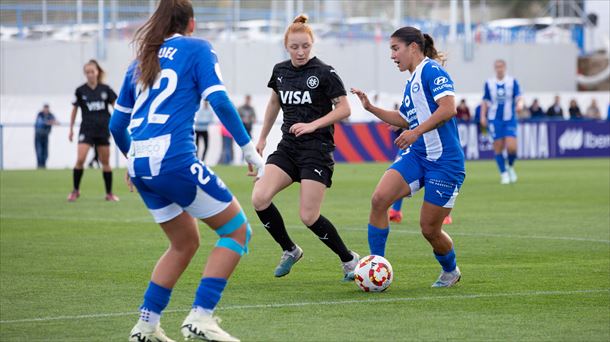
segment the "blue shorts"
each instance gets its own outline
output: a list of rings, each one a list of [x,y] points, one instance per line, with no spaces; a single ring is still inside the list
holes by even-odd
[[[389,168],[395,170],[400,173],[411,189],[411,196],[425,186],[425,191],[424,200],[435,205],[446,208],[453,208],[455,201],[465,177],[464,164],[464,160],[448,161],[430,161],[415,154],[407,150],[403,155],[392,164]]]
[[[221,180],[206,166],[195,158],[193,164],[177,171],[167,174],[159,175],[152,177],[131,177],[131,181],[137,189],[145,204],[154,218],[155,222],[160,223],[166,222],[186,211],[194,217],[202,219],[216,215],[226,209],[232,201],[233,195]]]
[[[507,137],[517,137],[517,123],[514,121],[490,121],[488,127],[489,127],[489,131],[494,141],[500,139]]]

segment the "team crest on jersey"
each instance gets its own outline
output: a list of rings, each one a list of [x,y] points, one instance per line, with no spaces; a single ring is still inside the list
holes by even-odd
[[[412,89],[413,93],[417,93],[420,89],[420,85],[419,83],[415,83],[412,87]]]
[[[310,89],[314,89],[318,87],[319,83],[319,79],[315,76],[310,76],[307,80],[307,85]]]
[[[107,101],[108,95],[104,90],[103,93],[102,91],[100,95],[102,99],[103,100],[105,101],[106,99]]]

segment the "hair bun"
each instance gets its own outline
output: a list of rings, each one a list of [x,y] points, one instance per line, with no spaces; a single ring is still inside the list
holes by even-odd
[[[308,16],[304,14],[300,14],[299,16],[295,17],[295,20],[294,18],[293,23],[300,23],[304,24],[307,23],[308,19]]]

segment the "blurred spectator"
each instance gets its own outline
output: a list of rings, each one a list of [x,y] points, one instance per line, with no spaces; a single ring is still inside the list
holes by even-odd
[[[554,103],[551,105],[547,111],[547,117],[552,118],[563,118],[563,109],[561,108],[560,99],[560,98],[557,94],[554,99]]]
[[[583,116],[579,107],[575,99],[572,99],[570,102],[569,109],[570,119],[581,119]]]
[[[253,125],[256,121],[256,114],[254,109],[251,105],[251,95],[246,95],[245,99],[245,103],[237,109],[241,119],[244,125],[249,136],[252,137],[251,132]]]
[[[538,99],[536,97],[533,102],[529,109],[530,115],[530,117],[534,119],[538,119],[543,118],[545,114],[542,108],[540,107]]]
[[[222,123],[220,124],[222,139],[222,147],[221,156],[218,164],[230,164],[233,159],[233,139],[229,131],[225,127]]]
[[[467,105],[466,104],[465,99],[462,99],[457,107],[457,112],[456,117],[458,120],[465,121],[470,121],[471,116],[470,111]]]
[[[200,140],[203,140],[203,149],[200,160],[204,161],[206,156],[209,144],[208,127],[213,119],[213,112],[209,105],[208,101],[203,100],[197,113],[195,119],[195,143],[197,150],[197,154],[199,154],[199,144]]]
[[[46,168],[46,162],[48,158],[48,141],[52,126],[53,125],[58,125],[54,115],[50,112],[50,108],[48,104],[44,104],[42,111],[38,113],[36,118],[35,125],[35,148],[37,159],[37,167],[41,169]]]
[[[597,120],[601,119],[601,113],[599,108],[595,99],[592,99],[590,106],[587,109],[584,116],[589,119]]]

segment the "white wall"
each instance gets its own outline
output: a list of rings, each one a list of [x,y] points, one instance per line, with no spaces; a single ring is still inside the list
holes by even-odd
[[[538,45],[524,44],[502,45],[475,45],[474,60],[464,63],[462,45],[456,44],[439,48],[448,54],[447,68],[455,82],[459,92],[480,92],[484,81],[493,74],[493,61],[501,57],[507,61],[509,72],[520,80],[524,90],[532,92],[557,91],[575,91],[576,87],[577,48],[573,45]],[[0,42],[1,55],[0,62],[0,94],[13,95],[35,95],[39,94],[58,95],[73,94],[75,88],[85,81],[81,66],[94,55],[94,43],[67,43],[44,41]],[[346,87],[356,87],[390,93],[400,93],[409,74],[399,72],[390,58],[390,51],[387,42],[377,43],[366,41],[320,41],[315,44],[315,52],[323,61],[334,66],[344,81]],[[231,94],[267,94],[269,90],[266,86],[274,64],[287,58],[281,42],[252,42],[218,42],[213,45],[218,54],[225,82]],[[133,55],[133,50],[128,41],[123,40],[117,41],[109,40],[107,44],[107,58],[100,63],[107,72],[107,83],[118,91],[125,71]]]
[[[54,127],[51,134],[49,147],[50,153],[48,164],[48,168],[72,168],[76,159],[76,143],[68,142],[68,129],[71,95],[32,95],[28,96],[0,95],[0,123],[4,125],[2,144],[3,160],[5,169],[30,169],[36,166],[34,147],[34,130],[33,126],[36,114],[41,108],[43,102],[48,102],[52,111],[63,125],[58,127]],[[576,98],[583,113],[594,97],[597,101],[603,116],[605,118],[610,100],[610,92],[561,92],[562,105],[567,118],[567,110],[569,99]],[[214,166],[220,158],[221,142],[219,127],[215,125],[210,128],[210,148],[205,162]],[[257,113],[258,123],[253,129],[253,138],[257,141],[268,96],[264,95],[253,95],[252,103]],[[348,97],[352,110],[351,122],[370,121],[375,119],[371,114],[364,111],[356,97],[352,95]],[[547,93],[525,93],[524,97],[528,107],[534,98],[538,98],[541,105],[544,109],[551,105],[553,98],[557,93],[545,92]],[[282,119],[281,113],[268,139],[266,154],[272,153],[281,137],[279,125]],[[397,93],[380,93],[378,105],[387,108],[392,108],[393,104],[401,100],[403,94]],[[456,101],[465,98],[473,114],[475,106],[480,102],[481,93],[458,93]],[[118,155],[113,147],[110,164],[124,166],[124,158]],[[234,163],[241,163],[241,155],[238,147],[234,143]],[[235,103],[241,103],[241,99]]]

